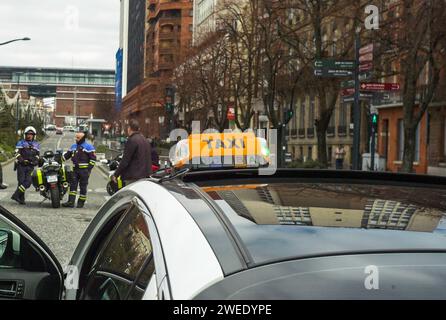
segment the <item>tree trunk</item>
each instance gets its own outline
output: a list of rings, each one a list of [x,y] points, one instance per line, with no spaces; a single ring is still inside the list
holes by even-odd
[[[411,124],[404,127],[404,149],[403,162],[402,166],[401,171],[405,173],[412,173],[413,171],[413,163],[415,159],[416,145],[416,124],[415,126]]]
[[[327,152],[326,143],[326,130],[327,128],[323,126],[317,126],[316,128],[317,138],[317,142],[318,160],[322,167],[323,168],[327,168],[328,166]]]

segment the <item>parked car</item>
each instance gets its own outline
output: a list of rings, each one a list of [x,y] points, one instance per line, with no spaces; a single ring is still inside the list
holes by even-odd
[[[185,170],[158,179],[152,178],[129,185],[110,198],[101,208],[88,227],[72,257],[64,285],[64,273],[58,261],[45,244],[13,214],[0,208],[0,233],[8,235],[6,248],[0,258],[1,280],[9,286],[0,292],[1,298],[20,299],[217,299],[253,300],[274,299],[446,299],[446,203],[446,178],[383,173],[300,170],[279,170],[272,176],[260,176],[257,169],[208,171],[198,169],[194,172]]]
[[[72,126],[66,126],[62,129],[66,132],[75,132],[75,128]]]
[[[62,135],[63,133],[63,128],[58,128],[60,127],[56,128],[56,134],[58,135]]]
[[[47,125],[45,128],[45,131],[56,131],[56,126],[52,124],[49,124],[51,125]]]

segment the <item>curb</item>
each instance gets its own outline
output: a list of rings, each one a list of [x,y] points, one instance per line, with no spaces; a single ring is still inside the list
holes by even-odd
[[[0,163],[2,167],[6,166],[13,162],[14,162],[15,159],[13,158],[10,159],[4,162]]]

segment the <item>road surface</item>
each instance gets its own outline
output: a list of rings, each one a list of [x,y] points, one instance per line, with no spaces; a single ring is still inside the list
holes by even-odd
[[[107,181],[107,177],[97,168],[94,169],[90,178],[88,199],[84,209],[71,209],[65,208],[53,209],[49,200],[43,201],[45,199],[31,186],[26,193],[26,206],[23,206],[10,199],[17,186],[17,181],[16,172],[13,171],[13,164],[9,164],[3,168],[4,178],[4,182],[10,186],[5,190],[0,190],[0,205],[8,210],[15,215],[32,229],[50,248],[63,266],[67,265],[77,244],[89,223],[102,205],[109,197],[105,188]],[[65,151],[74,143],[74,133],[65,133],[62,135],[56,135],[50,132],[50,137],[43,142],[41,148],[41,155],[44,151],[62,149]],[[67,200],[68,195],[65,195],[63,202]],[[66,162],[71,165],[71,161]]]

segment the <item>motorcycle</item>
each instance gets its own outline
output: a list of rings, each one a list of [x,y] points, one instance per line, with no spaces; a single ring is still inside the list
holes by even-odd
[[[117,180],[117,183],[113,182],[112,178],[115,172],[118,167],[123,155],[121,154],[114,159],[112,160],[105,160],[105,162],[104,163],[108,165],[109,169],[109,180],[106,187],[107,193],[111,196],[113,195],[125,186],[125,182],[121,180],[120,176]]]
[[[57,151],[55,155],[52,151],[46,151],[39,163],[39,168],[35,169],[32,175],[33,185],[40,194],[46,199],[50,200],[53,208],[60,208],[62,199],[69,189],[69,182],[71,179],[72,172],[70,167],[62,164],[62,151]]]
[[[111,196],[113,195],[121,189],[125,187],[125,181],[123,181],[119,176],[116,183],[112,179],[117,168],[118,168],[119,164],[122,159],[123,155],[121,154],[114,159],[110,161],[111,160],[103,160],[103,163],[108,165],[110,171],[109,172],[109,180],[106,187],[107,193]],[[160,166],[158,165],[152,164],[152,172],[156,172],[160,170]]]

